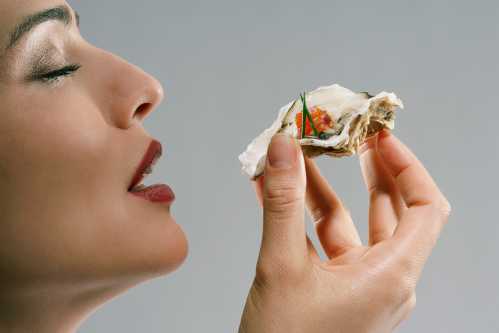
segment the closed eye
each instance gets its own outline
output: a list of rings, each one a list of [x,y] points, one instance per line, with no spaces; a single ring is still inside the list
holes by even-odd
[[[55,81],[61,78],[72,75],[74,73],[81,68],[81,65],[76,64],[73,64],[66,66],[56,70],[51,71],[46,73],[36,74],[33,75],[33,80],[38,81],[46,82],[50,82]]]

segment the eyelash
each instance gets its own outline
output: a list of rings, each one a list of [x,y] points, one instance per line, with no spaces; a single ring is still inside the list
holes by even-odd
[[[48,83],[54,82],[71,75],[81,68],[81,65],[77,64],[72,64],[67,66],[66,66],[56,70],[46,73],[38,75],[35,78],[36,80]]]

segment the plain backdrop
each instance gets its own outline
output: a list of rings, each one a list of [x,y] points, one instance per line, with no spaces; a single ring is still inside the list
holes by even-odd
[[[164,144],[166,153],[149,181],[169,182],[179,196],[172,212],[189,236],[190,254],[184,265],[172,275],[143,284],[100,308],[82,327],[80,332],[233,332],[237,329],[246,294],[251,283],[260,242],[261,214],[248,179],[241,174],[237,157],[253,137],[270,124],[281,106],[298,97],[300,92],[336,82],[357,91],[395,91],[403,100],[407,108],[398,115],[395,133],[413,149],[430,171],[453,206],[453,214],[426,266],[417,290],[418,305],[408,321],[401,326],[399,332],[499,332],[499,223],[496,212],[498,205],[499,140],[496,131],[498,120],[499,1],[336,1],[204,0],[192,1],[72,0],[71,5],[80,12],[82,34],[91,42],[119,55],[157,77],[165,87],[167,99],[145,122],[146,129]],[[319,165],[351,211],[364,240],[367,232],[367,194],[362,181],[357,157],[341,159],[319,158]]]

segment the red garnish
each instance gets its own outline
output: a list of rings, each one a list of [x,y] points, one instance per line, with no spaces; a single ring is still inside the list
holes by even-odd
[[[313,107],[309,110],[314,123],[315,127],[319,133],[321,133],[329,129],[333,128],[334,124],[332,119],[327,112],[323,110],[318,107]],[[302,127],[303,116],[302,111],[296,114],[295,122],[298,128],[298,132],[301,133]],[[307,136],[313,136],[313,130],[310,123],[309,119],[307,117],[306,121],[305,134]]]

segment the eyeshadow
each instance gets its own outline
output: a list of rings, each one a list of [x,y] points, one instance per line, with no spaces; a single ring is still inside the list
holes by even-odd
[[[25,77],[31,79],[52,70],[56,69],[65,64],[65,59],[63,55],[52,45],[46,42],[46,44],[31,50],[31,54],[27,56],[26,63],[24,67],[25,73]]]

